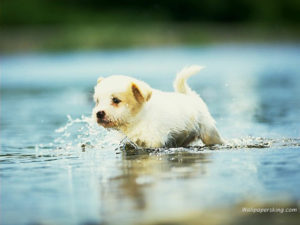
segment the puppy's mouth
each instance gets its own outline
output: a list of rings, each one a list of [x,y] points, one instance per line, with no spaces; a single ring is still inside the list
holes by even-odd
[[[112,121],[111,121],[107,119],[101,119],[97,118],[97,123],[102,126],[105,127],[112,127],[113,125]]]

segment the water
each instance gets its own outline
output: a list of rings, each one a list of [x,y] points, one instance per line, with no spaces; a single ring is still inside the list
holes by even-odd
[[[244,205],[255,204],[276,206],[281,204],[296,205],[299,213],[300,191],[300,45],[218,45],[207,47],[140,49],[113,51],[2,55],[0,59],[1,71],[1,183],[0,224],[121,224],[154,224],[164,221],[179,223],[206,213],[206,218],[213,218],[217,210],[219,215],[228,215],[226,209],[230,209],[231,216],[239,213]],[[191,87],[198,92],[207,103],[221,133],[229,141],[227,146],[212,148],[200,146],[187,149],[167,149],[123,152],[119,148],[119,140],[115,132],[109,132],[91,122],[90,115],[93,105],[92,99],[93,87],[98,77],[114,73],[120,73],[136,77],[161,90],[170,91],[175,74],[184,66],[192,64],[206,65],[206,69],[189,80]],[[209,224],[219,224],[214,219]]]

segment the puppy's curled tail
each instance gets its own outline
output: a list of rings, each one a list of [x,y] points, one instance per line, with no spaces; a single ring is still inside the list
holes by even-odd
[[[204,67],[196,65],[191,65],[193,66],[186,67],[181,70],[177,75],[173,85],[176,92],[186,94],[190,94],[194,93],[185,81],[191,76],[195,74],[204,68]]]

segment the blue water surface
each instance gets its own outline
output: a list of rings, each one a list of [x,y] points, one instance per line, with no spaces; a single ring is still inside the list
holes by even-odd
[[[0,55],[1,77],[1,142],[0,169],[1,187],[0,224],[121,224],[138,224],[142,221],[182,215],[190,212],[201,211],[223,207],[231,207],[250,200],[265,202],[300,201],[300,44],[254,44],[226,45],[209,46],[95,51],[59,53],[30,53],[6,55]],[[207,68],[189,80],[189,84],[204,99],[216,121],[221,134],[228,140],[229,145],[212,150],[207,148],[173,149],[151,153],[130,154],[117,150],[119,143],[115,132],[109,132],[95,124],[90,118],[93,103],[92,99],[93,89],[98,77],[114,74],[125,74],[145,81],[155,88],[172,92],[172,83],[176,74],[181,68],[193,64],[203,65]]]

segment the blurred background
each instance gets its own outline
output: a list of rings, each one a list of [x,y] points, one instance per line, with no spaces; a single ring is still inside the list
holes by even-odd
[[[299,26],[300,22],[300,1],[296,0],[187,0],[165,0],[161,1],[157,0],[147,1],[129,0],[125,1],[117,0],[2,0],[0,4],[0,52],[7,52],[41,50],[94,49],[145,46],[178,45],[204,44],[220,42],[250,42],[257,41],[261,42],[276,41],[298,41],[300,32]]]

